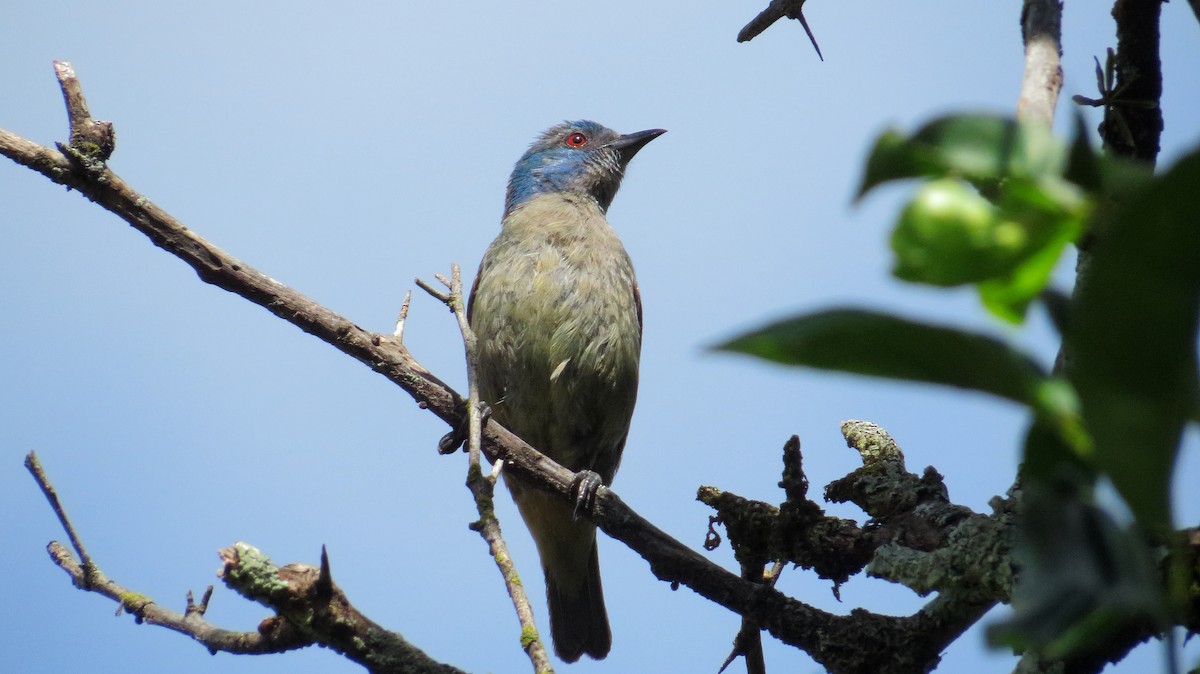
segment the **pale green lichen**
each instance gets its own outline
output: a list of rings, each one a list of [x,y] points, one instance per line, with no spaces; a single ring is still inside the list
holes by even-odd
[[[119,594],[119,599],[123,609],[130,613],[135,613],[139,611],[147,605],[153,603],[153,600],[143,594],[135,592],[124,592]]]
[[[269,558],[256,548],[245,543],[240,542],[233,545],[237,555],[237,564],[230,566],[226,572],[230,581],[256,595],[267,595],[287,589],[287,583],[279,577],[278,569]]]
[[[527,650],[531,647],[533,643],[539,639],[538,633],[535,627],[531,626],[527,626],[522,629],[520,637],[521,646],[523,650]]]

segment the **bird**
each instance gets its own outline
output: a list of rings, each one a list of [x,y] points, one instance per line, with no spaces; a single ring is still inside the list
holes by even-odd
[[[666,130],[652,129],[623,135],[593,121],[567,121],[542,132],[515,164],[508,183],[500,233],[484,253],[468,302],[468,321],[477,339],[477,379],[480,395],[494,420],[561,465],[577,473],[577,486],[610,485],[620,464],[637,396],[642,329],[642,306],[632,261],[605,217],[632,157]],[[504,480],[536,544],[543,569],[554,651],[565,662],[575,662],[583,655],[602,660],[611,650],[611,634],[602,591],[594,524],[577,517],[572,507],[509,471],[503,471]]]

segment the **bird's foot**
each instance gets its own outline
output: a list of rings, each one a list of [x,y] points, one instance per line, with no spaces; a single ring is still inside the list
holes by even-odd
[[[596,472],[589,470],[582,470],[576,474],[572,482],[572,488],[574,500],[574,506],[573,515],[574,519],[579,519],[581,513],[590,512],[594,507],[599,488],[604,484],[601,478]]]
[[[468,439],[468,429],[465,420],[461,423],[453,428],[440,439],[438,443],[438,453],[444,455],[449,454],[454,452],[465,444]]]
[[[469,418],[464,411],[457,425],[440,439],[438,443],[438,452],[444,455],[452,453],[465,445],[469,438]],[[481,428],[486,426],[492,414],[491,407],[486,403],[480,402]]]

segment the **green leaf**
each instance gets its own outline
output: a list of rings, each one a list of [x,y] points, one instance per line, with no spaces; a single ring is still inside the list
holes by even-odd
[[[922,186],[902,212],[891,239],[892,248],[896,255],[893,274],[903,280],[942,286],[951,286],[983,280],[1001,272],[1007,266],[1005,258],[1013,245],[1020,247],[1022,242],[1012,240],[1020,233],[999,218],[998,209],[971,187],[957,180],[948,178],[931,181]]]
[[[1012,602],[1014,613],[1010,620],[988,627],[988,639],[994,645],[1007,645],[1017,650],[1032,650],[1049,660],[1088,653],[1103,647],[1108,638],[1123,627],[1144,625],[1161,626],[1168,624],[1169,612],[1150,551],[1142,535],[1118,526],[1108,514],[1088,502],[1067,485],[1038,481],[1024,486],[1025,508],[1014,553],[1020,571]]]
[[[1075,119],[1075,132],[1063,173],[1064,179],[1082,188],[1095,197],[1119,198],[1143,188],[1153,179],[1153,171],[1144,163],[1109,154],[1099,154],[1091,145],[1082,116],[1077,111]]]
[[[1044,287],[1055,264],[1066,244],[1075,239],[1081,229],[1086,204],[1070,189],[1057,194],[1027,181],[1014,179],[1005,184],[995,205],[965,183],[949,178],[930,181],[921,187],[902,213],[892,237],[892,247],[897,256],[893,274],[904,280],[942,286],[995,281],[987,296],[995,301],[988,307],[1009,320],[1023,318],[1025,306]]]
[[[982,281],[979,285],[980,296],[985,307],[997,317],[1013,323],[1023,322],[1029,303],[1045,290],[1057,265],[1068,245],[1078,239],[1084,227],[1086,206],[1083,202],[1077,202],[1073,208],[1062,209],[1062,202],[1051,201],[1035,208],[1036,199],[1020,194],[1021,186],[1013,185],[1002,202],[1000,211],[1023,230],[1028,245],[1012,256],[1013,265],[1003,273]]]
[[[1063,174],[1064,178],[1094,194],[1099,194],[1103,192],[1103,182],[1101,163],[1101,158],[1090,143],[1085,121],[1081,112],[1076,108],[1074,116],[1074,135]]]
[[[1045,291],[1053,272],[1067,245],[1073,239],[1064,232],[1063,236],[1044,245],[1004,276],[986,280],[978,285],[981,301],[990,313],[1005,321],[1016,324],[1023,321],[1031,301]]]
[[[1024,124],[1004,117],[984,115],[961,115],[940,118],[924,126],[907,139],[895,130],[885,131],[876,142],[868,159],[863,181],[857,195],[859,199],[876,186],[894,180],[922,177],[959,176],[986,191],[1002,179],[1013,177],[1038,180],[1059,174],[1063,161],[1062,149],[1045,128],[1038,124]]]
[[[954,386],[988,393],[1036,407],[1040,406],[1040,391],[1047,377],[1040,367],[1027,356],[996,339],[955,329],[910,321],[891,315],[862,310],[835,309],[783,320],[730,340],[714,348],[748,354],[777,362],[845,372]]]
[[[1199,150],[1186,157],[1152,183],[1128,195],[1096,220],[1096,240],[1089,250],[1090,259],[1077,287],[1067,332],[1067,373],[1080,395],[1085,423],[1095,441],[1097,465],[1107,474],[1141,523],[1153,531],[1171,527],[1169,487],[1184,424],[1197,405],[1197,330],[1200,312],[1200,155]]]

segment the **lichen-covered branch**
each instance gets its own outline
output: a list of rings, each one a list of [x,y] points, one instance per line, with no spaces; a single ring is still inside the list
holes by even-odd
[[[310,640],[331,648],[376,674],[462,674],[462,670],[435,661],[400,635],[382,627],[359,612],[333,582],[327,555],[323,552],[320,568],[294,563],[283,567],[275,566],[268,557],[252,546],[240,542],[219,552],[224,565],[219,575],[227,585],[248,599],[254,600],[275,611],[278,616],[264,621],[263,625],[287,624]]]
[[[846,421],[841,427],[849,445],[860,453],[864,466],[826,487],[827,500],[856,502],[871,518],[861,526],[851,521],[825,516],[819,505],[807,499],[807,480],[803,475],[797,437],[785,443],[783,481],[786,500],[778,507],[704,486],[697,497],[718,511],[716,521],[724,525],[739,563],[761,569],[769,560],[809,567],[838,585],[865,568],[869,575],[905,585],[922,596],[937,590],[938,596],[916,614],[876,625],[876,635],[891,646],[867,662],[845,652],[844,634],[827,626],[808,652],[831,672],[929,671],[937,664],[942,650],[999,601],[1007,600],[1011,593],[1012,573],[1009,551],[1014,520],[1010,501],[996,499],[992,516],[980,515],[950,502],[940,475],[928,468],[922,477],[906,471],[902,450],[884,429],[868,422]],[[857,610],[850,615],[871,625],[876,616]],[[715,532],[706,547],[714,547]]]

